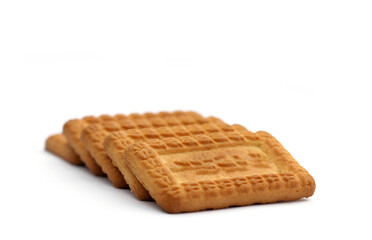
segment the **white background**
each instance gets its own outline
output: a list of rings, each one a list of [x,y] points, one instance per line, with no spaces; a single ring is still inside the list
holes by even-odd
[[[372,119],[371,115],[372,47],[372,1],[316,1],[192,1],[123,1],[20,1],[2,0],[0,4],[0,93],[1,115],[0,134],[1,158],[0,239],[223,239],[312,239],[344,237],[350,239],[371,239],[371,171]],[[265,130],[273,134],[314,177],[317,187],[313,197],[295,202],[232,208],[221,210],[172,215],[164,213],[155,203],[138,201],[128,190],[115,189],[107,179],[92,176],[85,168],[71,165],[44,151],[44,140],[52,133],[60,132],[65,120],[90,115],[141,112],[160,110],[195,110],[206,116],[214,115],[232,124],[239,123],[254,131]]]

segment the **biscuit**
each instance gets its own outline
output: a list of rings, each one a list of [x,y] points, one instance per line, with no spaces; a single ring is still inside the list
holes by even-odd
[[[199,124],[207,122],[205,118],[194,112],[175,112],[171,113],[149,114],[142,115],[134,114],[127,116],[121,115],[117,115],[113,121],[106,121],[99,124],[92,124],[84,129],[81,134],[81,140],[96,162],[106,174],[115,187],[124,188],[128,187],[122,173],[119,170],[116,166],[114,166],[112,161],[106,153],[104,149],[104,139],[109,133],[121,130],[135,131],[139,129],[151,127],[158,127],[193,124]]]
[[[45,145],[45,149],[50,152],[61,157],[62,158],[73,164],[77,165],[81,165],[85,164],[79,159],[79,157],[72,148],[67,141],[66,137],[62,134],[54,134],[56,135],[51,135],[46,141]]]
[[[238,125],[230,126],[220,120],[220,119],[210,117],[206,119],[210,122],[203,124],[198,124],[179,126],[156,128],[133,129],[125,131],[120,131],[109,134],[105,139],[104,146],[108,156],[123,175],[131,190],[140,200],[148,200],[152,199],[150,195],[127,166],[123,159],[124,149],[131,144],[139,141],[143,141],[161,139],[169,137],[182,136],[188,136],[209,133],[227,131],[233,131]]]
[[[268,203],[282,201],[290,201],[312,196],[315,190],[315,183],[311,175],[302,167],[296,161],[272,135],[261,131],[253,133],[242,128],[231,132],[210,133],[198,135],[167,138],[134,143],[125,149],[124,160],[137,178],[149,192],[161,208],[167,212],[172,213],[196,211],[208,209],[217,209],[232,206],[248,205],[256,203]]]

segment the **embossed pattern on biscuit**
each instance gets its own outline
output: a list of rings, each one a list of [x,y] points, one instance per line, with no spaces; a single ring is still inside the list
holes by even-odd
[[[158,140],[155,146],[151,141],[134,143],[125,150],[125,159],[129,167],[148,190],[159,206],[168,212],[180,212],[195,211],[212,208],[222,208],[237,205],[247,205],[255,203],[264,203],[294,200],[312,195],[315,189],[315,182],[309,173],[299,165],[274,137],[264,132],[253,133],[240,127],[238,130],[223,132],[219,134],[209,133],[201,135],[192,135],[185,139],[181,137],[174,137]]]
[[[277,173],[278,171],[277,167],[260,148],[252,146],[233,146],[223,148],[203,151],[183,153],[179,153],[167,155],[161,157],[166,166],[176,175],[178,179],[186,181],[196,179],[205,180],[210,179],[210,175],[213,175],[217,177],[230,176],[232,177],[239,176],[243,170],[247,174],[254,174]]]

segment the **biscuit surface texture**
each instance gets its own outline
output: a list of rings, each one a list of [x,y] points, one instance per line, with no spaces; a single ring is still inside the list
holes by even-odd
[[[103,172],[107,174],[108,177],[115,187],[124,188],[128,187],[123,175],[115,165],[107,154],[104,149],[104,142],[105,138],[109,133],[116,132],[120,130],[130,132],[133,136],[139,140],[141,140],[141,136],[137,136],[140,129],[152,127],[153,128],[163,128],[169,126],[196,124],[201,124],[207,122],[205,118],[194,112],[184,112],[178,111],[169,113],[163,112],[155,114],[151,113],[144,114],[116,115],[109,121],[103,121],[98,124],[91,124],[84,129],[81,134],[81,140],[84,145],[98,165],[102,168]],[[149,199],[148,193],[147,196],[141,197],[141,199]]]
[[[137,178],[149,192],[161,208],[168,212],[173,213],[225,208],[230,206],[247,205],[258,203],[268,203],[280,201],[289,201],[312,196],[315,190],[315,182],[309,173],[296,162],[293,158],[274,137],[265,132],[253,133],[240,126],[233,131],[208,133],[206,134],[167,138],[134,143],[125,149],[124,160]]]
[[[165,138],[179,136],[185,136],[196,135],[206,133],[229,131],[233,131],[233,128],[217,118],[207,118],[208,123],[199,124],[183,125],[168,127],[153,128],[133,129],[120,131],[109,134],[105,139],[104,145],[106,152],[114,164],[120,171],[123,174],[126,181],[129,185],[132,192],[141,200],[150,200],[151,198],[147,190],[146,190],[127,166],[123,158],[123,155],[126,147],[135,142],[151,140],[154,141]]]
[[[67,141],[66,137],[62,134],[55,134],[47,138],[45,145],[46,150],[54,154],[59,156],[69,162],[76,165],[84,165],[84,164],[79,158],[79,157],[72,148]]]

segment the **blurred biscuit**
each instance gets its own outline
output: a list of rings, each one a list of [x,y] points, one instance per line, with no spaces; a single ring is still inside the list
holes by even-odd
[[[62,134],[54,134],[56,135],[51,135],[46,141],[45,145],[45,149],[50,152],[61,157],[62,158],[73,164],[78,165],[84,165],[84,164],[79,158],[79,157],[72,148],[67,141],[66,137]]]

